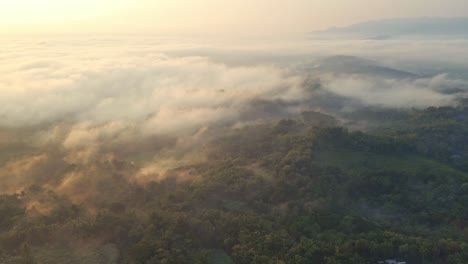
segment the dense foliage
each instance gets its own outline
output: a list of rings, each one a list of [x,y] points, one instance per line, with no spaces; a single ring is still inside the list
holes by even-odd
[[[297,264],[308,263],[372,263],[391,258],[410,263],[468,263],[468,166],[464,161],[468,153],[468,110],[457,108],[432,108],[388,114],[392,129],[381,126],[369,132],[350,131],[331,122],[312,123],[302,120],[283,120],[273,125],[251,126],[228,133],[206,146],[209,161],[176,169],[162,179],[143,186],[115,176],[105,179],[122,182],[114,192],[124,195],[102,201],[97,208],[90,209],[86,204],[76,204],[42,186],[30,186],[21,194],[0,196],[0,263],[11,263],[283,263]],[[31,201],[48,201],[51,206],[47,213],[28,213],[26,209]],[[381,112],[359,117],[366,120],[381,119],[387,113]],[[180,178],[180,174],[192,176]]]

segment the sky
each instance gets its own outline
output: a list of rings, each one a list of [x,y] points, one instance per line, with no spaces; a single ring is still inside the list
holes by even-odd
[[[0,35],[29,34],[136,34],[140,33],[186,35],[267,36],[276,36],[297,35],[334,26],[342,26],[364,21],[400,17],[441,16],[468,16],[468,8],[465,0],[222,0],[92,0],[0,0]]]

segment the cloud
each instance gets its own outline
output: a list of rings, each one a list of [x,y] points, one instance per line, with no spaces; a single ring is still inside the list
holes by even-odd
[[[369,74],[340,74],[320,71],[310,67],[321,58],[334,54],[366,54],[389,67],[405,67],[405,61],[427,56],[427,60],[437,60],[440,55],[430,53],[443,43],[414,43],[408,48],[418,54],[410,54],[401,47],[402,42],[350,42],[340,43],[302,41],[297,43],[277,43],[248,45],[225,43],[219,46],[194,44],[182,41],[148,39],[135,41],[132,37],[123,39],[71,39],[61,38],[42,41],[28,39],[0,45],[4,52],[0,69],[0,145],[17,155],[0,157],[0,178],[9,185],[1,188],[0,192],[15,192],[34,184],[71,197],[75,201],[83,202],[95,199],[98,194],[112,193],[104,183],[113,181],[116,190],[128,182],[144,183],[164,178],[171,169],[204,160],[203,147],[206,142],[232,129],[248,124],[298,117],[301,112],[320,109],[339,115],[341,111],[369,105],[392,107],[421,107],[453,104],[467,93],[468,82],[461,78],[454,78],[449,74],[403,79],[397,79]],[[457,47],[463,43],[451,43],[447,46]],[[448,55],[453,52],[440,49]],[[468,56],[465,51],[460,57]]]
[[[333,93],[344,97],[353,99],[365,105],[404,108],[412,107],[421,108],[431,106],[436,106],[455,105],[460,95],[465,95],[468,91],[468,82],[459,80],[454,80],[448,79],[446,75],[438,75],[431,78],[407,79],[400,80],[396,79],[380,79],[358,76],[336,76],[324,81],[324,87]]]
[[[63,69],[54,61],[32,62],[22,66],[16,72],[4,72],[5,78],[13,81],[3,84],[3,95],[0,101],[1,126],[25,126],[51,122],[60,122],[65,121],[75,123],[85,122],[90,125],[100,124],[109,122],[141,125],[146,131],[171,133],[196,127],[225,119],[234,119],[244,103],[255,98],[273,99],[278,98],[291,99],[301,95],[296,91],[302,78],[288,75],[286,70],[273,66],[230,67],[199,57],[171,58],[161,54],[125,58],[115,61],[111,58],[104,57],[100,66],[89,67],[89,62],[73,59],[69,62],[62,63]],[[55,61],[68,60],[58,56]]]
[[[46,41],[35,39],[17,39],[2,45],[4,62],[0,67],[0,127],[13,128],[38,127],[34,139],[41,144],[59,142],[66,149],[82,148],[86,146],[96,148],[120,142],[129,142],[133,138],[166,135],[176,137],[193,135],[206,128],[221,127],[294,116],[302,111],[317,109],[339,110],[362,105],[379,105],[389,107],[419,107],[454,104],[457,98],[465,95],[468,85],[464,79],[455,79],[448,74],[408,79],[396,79],[370,74],[325,74],[307,66],[312,65],[324,57],[334,54],[365,54],[366,58],[375,59],[389,67],[411,68],[408,63],[423,59],[437,62],[443,55],[452,60],[457,52],[457,58],[468,58],[468,53],[461,50],[467,42],[462,40],[438,41],[397,40],[387,41],[295,41],[264,43],[197,43],[183,40],[148,38],[74,38],[58,37]],[[455,60],[465,65],[467,60]],[[443,67],[444,62],[432,63]]]
[[[228,127],[253,117],[245,115],[245,109],[255,100],[298,100],[302,95],[301,90],[303,77],[292,74],[286,68],[272,65],[228,66],[205,57],[193,56],[177,57],[166,55],[160,50],[141,47],[123,51],[111,42],[88,40],[80,46],[64,39],[65,43],[57,42],[20,42],[8,49],[5,61],[0,67],[0,127],[2,131],[0,143],[20,156],[0,157],[0,176],[5,184],[0,192],[17,192],[36,185],[70,197],[77,202],[97,200],[96,195],[110,192],[102,182],[110,182],[116,174],[122,175],[118,184],[128,180],[139,182],[157,179],[154,172],[157,168],[160,177],[175,164],[185,164],[182,159],[193,159],[193,149],[201,144],[214,128]],[[139,169],[133,168],[133,159],[138,163]]]

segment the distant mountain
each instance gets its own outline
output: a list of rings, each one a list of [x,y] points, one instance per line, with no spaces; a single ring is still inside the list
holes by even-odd
[[[424,18],[406,18],[390,19],[374,21],[370,21],[356,24],[345,27],[335,27],[321,31],[312,32],[312,35],[319,35],[354,36],[367,39],[384,40],[392,37],[405,36],[453,36],[468,37],[468,17],[446,18],[439,17],[437,18],[426,17]]]
[[[351,56],[345,56],[341,55],[337,56],[328,57],[319,61],[315,66],[314,69],[322,72],[326,72],[340,74],[353,74],[395,79],[407,79],[418,78],[419,76],[413,73],[408,72],[379,65],[378,63],[373,61],[357,57]]]

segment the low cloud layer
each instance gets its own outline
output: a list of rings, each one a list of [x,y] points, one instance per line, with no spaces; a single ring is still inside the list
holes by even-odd
[[[424,53],[439,66],[445,65],[438,55],[431,56],[428,51],[434,48],[435,43],[430,43],[418,53],[404,59],[407,53],[398,43],[358,42],[349,43],[347,50],[342,43],[308,42],[288,43],[257,44],[248,46],[231,44],[201,45],[178,40],[156,39],[143,40],[110,38],[72,39],[59,38],[51,40],[18,39],[2,44],[0,72],[0,143],[7,152],[15,155],[1,155],[0,179],[7,184],[0,192],[16,192],[34,184],[68,194],[74,199],[82,202],[99,193],[113,193],[92,176],[99,174],[106,179],[119,176],[114,184],[124,184],[124,179],[140,183],[163,178],[163,174],[172,169],[189,164],[187,160],[203,160],[202,150],[205,142],[229,130],[248,124],[298,117],[302,111],[320,110],[337,115],[364,106],[377,106],[403,108],[450,105],[454,104],[468,92],[468,82],[442,70],[436,74],[424,75],[424,68],[405,77],[376,75],[374,66],[361,67],[360,71],[342,72],[332,67],[325,70],[313,66],[332,53],[361,55],[361,49],[373,47],[367,54],[382,69],[409,71]]]
[[[406,108],[410,107],[421,108],[431,106],[440,106],[455,105],[458,99],[466,95],[468,91],[468,82],[460,80],[451,80],[444,74],[432,77],[413,79],[402,79],[404,80],[392,79],[364,78],[361,76],[337,76],[330,78],[325,78],[324,81],[328,91],[338,95],[356,100],[364,105],[401,108]]]
[[[215,63],[206,58],[194,57],[173,58],[160,53],[148,53],[135,56],[119,54],[94,54],[100,57],[91,61],[72,56],[45,54],[53,57],[36,62],[25,62],[7,66],[2,72],[0,111],[2,126],[18,127],[54,122],[80,123],[79,127],[98,125],[108,122],[114,123],[106,126],[107,130],[118,129],[123,124],[134,124],[149,132],[176,132],[221,120],[232,121],[247,102],[259,98],[271,100],[294,100],[301,97],[301,76],[292,76],[284,69],[266,65],[262,66],[230,67],[219,63]],[[33,58],[40,57],[43,53],[39,52]]]
[[[19,40],[12,44],[4,44],[3,62],[0,68],[0,89],[2,93],[0,100],[0,126],[19,127],[58,122],[66,122],[76,126],[78,130],[107,123],[104,130],[108,133],[128,125],[139,126],[141,131],[168,133],[174,133],[218,122],[232,123],[238,121],[246,107],[255,100],[294,102],[305,98],[309,88],[304,84],[311,74],[323,82],[322,88],[338,95],[360,100],[365,104],[404,107],[452,104],[454,98],[453,94],[464,92],[467,86],[466,82],[450,78],[442,71],[436,76],[405,80],[377,78],[370,71],[369,76],[321,76],[312,70],[298,72],[293,70],[302,63],[312,63],[324,53],[330,52],[322,42],[310,42],[308,46],[302,42],[298,42],[296,51],[292,42],[274,45],[270,50],[255,53],[238,46],[236,51],[229,52],[228,45],[211,49],[180,41],[162,40],[152,40],[133,42],[131,38],[123,40],[109,38],[81,40],[54,39],[53,41]],[[369,47],[368,54],[388,62],[394,55],[396,47],[400,47],[400,58],[407,53],[397,43],[361,42],[362,47]],[[346,50],[337,43],[329,43],[338,53],[359,53],[355,42]],[[237,54],[238,65],[225,64],[222,60],[230,61],[222,54]],[[424,53],[436,44],[428,43],[420,53]],[[94,137],[92,133],[82,134],[85,140]],[[436,60],[439,56],[426,53],[427,58]],[[394,63],[390,66],[404,66],[404,63]],[[414,54],[409,60],[417,58],[421,54]],[[246,58],[242,55],[252,55],[252,59]],[[263,60],[255,55],[264,54]],[[415,41],[409,48],[419,43]],[[291,58],[286,61],[279,58]],[[259,44],[253,47],[264,47]],[[305,104],[302,108],[311,107]]]

